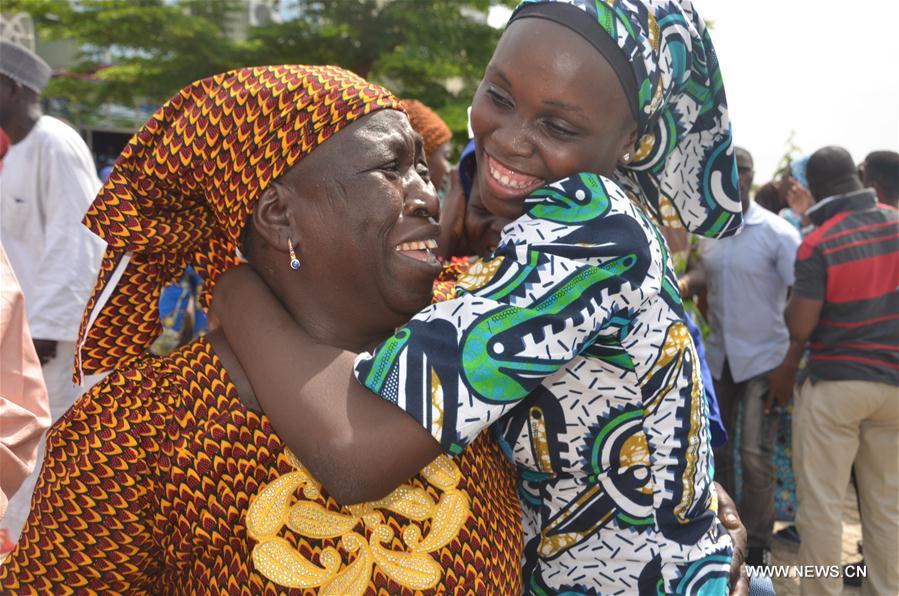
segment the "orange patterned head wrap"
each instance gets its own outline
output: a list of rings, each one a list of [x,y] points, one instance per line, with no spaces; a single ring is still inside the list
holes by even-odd
[[[236,263],[240,233],[257,200],[270,183],[348,124],[371,112],[385,108],[400,109],[398,100],[384,89],[338,67],[289,65],[240,69],[204,79],[187,86],[164,105],[129,142],[84,219],[84,224],[108,244],[97,283],[83,317],[76,354],[76,377],[112,369],[124,360],[141,355],[160,333],[158,301],[162,288],[179,279],[188,263],[206,280],[205,304],[217,277]]]
[[[438,148],[452,138],[452,134],[448,126],[436,113],[419,101],[414,99],[405,99],[400,102],[407,113],[411,122],[413,129],[423,136],[425,153],[429,156]]]

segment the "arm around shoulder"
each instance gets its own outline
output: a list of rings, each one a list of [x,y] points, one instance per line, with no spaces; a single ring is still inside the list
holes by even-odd
[[[243,266],[227,272],[216,283],[213,308],[220,319],[229,344],[239,360],[262,408],[280,437],[337,501],[345,505],[376,500],[384,497],[432,461],[440,452],[438,443],[412,418],[400,409],[370,392],[353,378],[354,353],[316,342],[296,322],[251,268]]]

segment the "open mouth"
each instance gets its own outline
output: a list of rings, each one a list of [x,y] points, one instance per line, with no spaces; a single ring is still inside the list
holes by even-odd
[[[436,257],[432,252],[438,246],[435,239],[428,239],[426,240],[404,242],[395,246],[395,251],[406,257],[431,264],[440,264]]]
[[[485,152],[487,169],[486,179],[492,193],[502,198],[522,198],[534,190],[544,185],[545,181],[541,178],[516,171],[504,165]]]

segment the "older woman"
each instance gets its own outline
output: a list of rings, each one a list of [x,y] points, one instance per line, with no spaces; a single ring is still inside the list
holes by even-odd
[[[192,265],[211,287],[221,273],[236,263],[237,245],[302,327],[323,342],[358,350],[379,341],[428,302],[436,266],[418,246],[430,246],[436,233],[437,198],[427,176],[422,144],[390,93],[336,67],[279,66],[238,70],[196,82],[169,101],[131,141],[86,217],[86,224],[109,243],[101,274],[84,319],[77,362],[79,374],[115,368],[105,381],[86,394],[48,433],[46,458],[23,537],[0,573],[2,590],[133,592],[275,593],[293,589],[318,589],[325,594],[520,590],[521,520],[511,472],[494,441],[485,437],[456,459],[441,456],[383,500],[341,508],[279,439],[253,397],[253,389],[224,336],[215,332],[161,359],[143,355],[160,329],[155,305],[160,289]],[[384,422],[376,415],[369,419],[373,432]]]

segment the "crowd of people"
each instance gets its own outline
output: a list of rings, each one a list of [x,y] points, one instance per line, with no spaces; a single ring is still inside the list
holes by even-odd
[[[100,182],[88,149],[73,128],[42,112],[40,97],[52,71],[34,51],[0,41],[0,126],[10,141],[0,171],[3,253],[0,516],[8,551],[0,570],[3,591],[275,593],[308,590],[342,594],[385,593],[772,594],[771,581],[746,569],[768,563],[772,538],[797,541],[803,565],[840,565],[843,501],[853,479],[862,523],[867,592],[899,595],[899,153],[874,150],[858,166],[846,150],[831,145],[795,160],[775,179],[756,188],[752,153],[734,144],[721,73],[706,26],[689,2],[602,2],[526,0],[512,14],[471,104],[471,138],[452,165],[452,132],[434,111],[336,66],[259,66],[219,74],[185,86],[138,131]],[[803,594],[839,594],[842,579],[803,577]],[[796,512],[795,527],[773,534],[783,511]]]
[[[702,295],[709,328],[704,344],[725,426],[733,439],[715,454],[716,476],[727,489],[740,494],[740,513],[748,531],[748,563],[768,563],[772,537],[799,544],[800,562],[828,566],[840,561],[843,508],[849,481],[853,476],[867,549],[865,559],[871,593],[892,593],[897,577],[896,525],[899,503],[895,489],[899,463],[895,413],[899,305],[896,294],[897,206],[899,202],[899,153],[874,151],[858,167],[845,149],[827,146],[806,157],[794,160],[781,179],[763,184],[750,201],[754,170],[751,154],[742,148],[736,150],[744,209],[744,229],[739,235],[716,242],[700,241],[680,282],[686,295]],[[812,594],[840,593],[840,579],[809,578],[803,581],[803,591]],[[775,518],[791,521],[795,512],[796,524],[773,534]],[[786,468],[775,465],[789,451]]]

